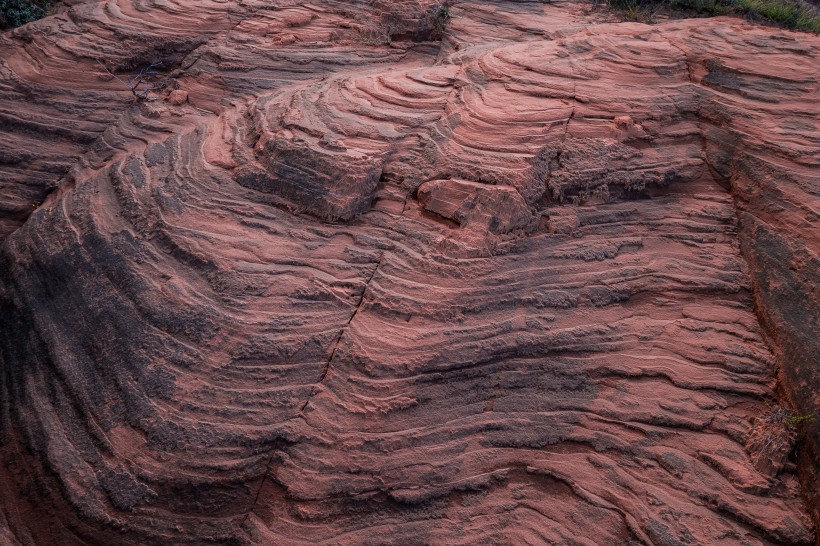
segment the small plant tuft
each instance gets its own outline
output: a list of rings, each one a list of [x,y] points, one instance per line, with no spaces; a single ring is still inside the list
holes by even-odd
[[[450,9],[448,5],[443,3],[432,5],[428,17],[431,28],[431,39],[440,39],[442,38],[451,19]]]
[[[147,66],[142,68],[128,80],[124,80],[115,74],[99,59],[97,59],[98,64],[104,69],[107,74],[129,88],[135,99],[143,101],[152,101],[157,100],[156,92],[166,88],[171,83],[176,80],[170,77],[162,77],[162,75],[158,70],[162,65],[161,61],[154,62]]]
[[[380,18],[370,21],[363,21],[359,32],[362,41],[369,45],[390,45],[396,39],[412,40],[417,42],[442,40],[445,34],[447,26],[451,19],[450,9],[447,1],[434,4],[425,11],[420,8],[408,9],[400,4],[386,5]],[[360,16],[356,18],[361,20]]]
[[[777,405],[774,406],[767,404],[769,411],[761,418],[764,422],[784,425],[787,429],[792,430],[796,429],[803,425],[806,425],[814,421],[815,417],[814,413],[804,414],[797,413],[787,408]]]
[[[790,413],[785,419],[786,426],[793,429],[813,422],[815,417],[814,414],[804,414]]]

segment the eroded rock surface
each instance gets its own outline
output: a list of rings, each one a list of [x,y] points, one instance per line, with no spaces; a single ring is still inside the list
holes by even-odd
[[[0,541],[15,544],[508,544],[810,544],[815,536],[791,447],[799,440],[804,491],[817,490],[809,472],[817,460],[817,423],[794,430],[767,416],[780,396],[807,414],[817,405],[818,98],[820,38],[722,18],[647,25],[608,22],[588,5],[532,2],[456,2],[443,41],[430,41],[432,2],[160,2],[92,0],[0,37],[1,120],[0,384]],[[160,60],[163,78],[150,100],[137,100],[121,80]],[[389,24],[390,40],[373,40],[375,30]]]

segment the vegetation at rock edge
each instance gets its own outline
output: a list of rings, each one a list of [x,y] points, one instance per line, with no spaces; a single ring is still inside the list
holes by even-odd
[[[660,13],[702,16],[739,15],[756,22],[771,23],[791,29],[808,32],[820,33],[820,10],[801,0],[607,0],[608,5],[624,14],[627,19],[647,22],[651,22]]]

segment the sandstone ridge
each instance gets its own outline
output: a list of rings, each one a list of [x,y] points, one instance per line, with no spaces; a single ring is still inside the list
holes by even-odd
[[[431,2],[266,2],[75,0],[52,17],[0,35],[0,463],[0,541],[4,544],[812,544],[819,424],[787,425],[781,404],[806,415],[818,409],[818,217],[820,38],[725,18],[671,21],[654,26],[616,21],[585,3],[455,1],[442,40],[430,30]],[[123,82],[151,65],[160,72],[137,98]]]

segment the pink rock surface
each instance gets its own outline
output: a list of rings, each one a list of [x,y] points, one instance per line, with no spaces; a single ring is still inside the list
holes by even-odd
[[[166,99],[170,104],[176,106],[180,106],[188,102],[188,95],[187,91],[181,89],[177,89],[169,93],[168,97]]]
[[[820,38],[725,18],[675,21],[656,26],[612,22],[586,4],[468,1],[454,3],[443,41],[430,41],[430,2],[162,2],[92,0],[0,37],[0,232],[0,463],[0,544],[811,544],[815,537],[810,515],[818,448],[817,422],[794,429],[772,413],[779,402],[807,414],[818,409],[818,210]],[[100,66],[125,79],[159,60],[161,76],[187,92],[187,101],[140,100]],[[391,40],[373,41],[373,30],[390,24]]]
[[[495,186],[460,180],[433,180],[420,185],[417,194],[419,204],[423,209],[456,222],[459,226],[471,228],[471,232],[478,232],[483,237],[487,231],[496,234],[508,233],[518,229],[525,229],[533,223],[533,216],[526,203],[515,188],[504,186]]]

